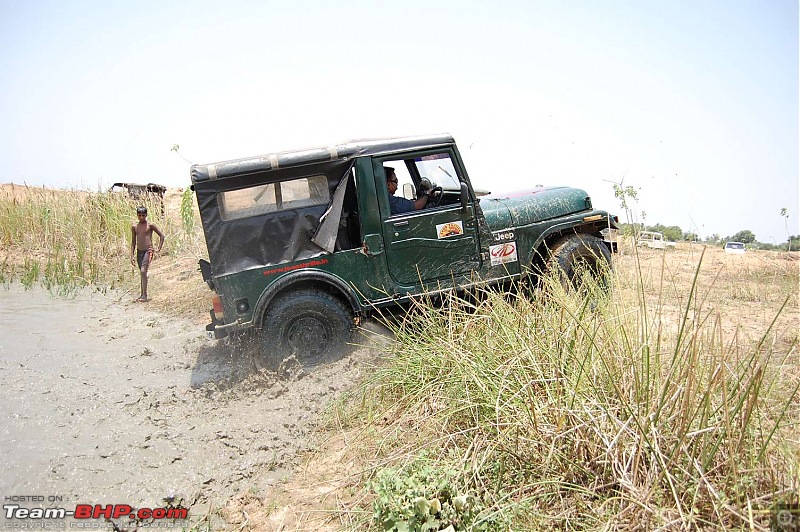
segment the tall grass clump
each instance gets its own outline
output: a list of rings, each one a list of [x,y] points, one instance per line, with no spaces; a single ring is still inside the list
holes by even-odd
[[[183,226],[183,235],[186,236],[194,234],[196,225],[194,210],[193,191],[191,187],[187,187],[184,191],[181,196],[180,211],[180,215]]]
[[[543,289],[532,294],[487,292],[475,302],[454,297],[446,305],[418,304],[400,321],[387,321],[397,340],[388,346],[387,363],[372,375],[360,395],[357,414],[368,421],[366,449],[375,470],[363,489],[372,503],[372,525],[385,530],[426,529],[524,530],[550,528],[735,528],[768,526],[774,506],[797,504],[799,442],[788,436],[798,429],[798,375],[796,344],[777,350],[769,329],[753,345],[741,346],[723,331],[722,317],[706,307],[696,275],[678,316],[664,314],[658,305],[648,305],[646,296],[618,298],[620,278],[610,295],[597,286],[577,294],[564,290],[556,278],[544,278]]]
[[[40,283],[54,292],[67,293],[81,286],[92,285],[115,286],[127,281],[135,280],[135,273],[129,262],[131,235],[131,225],[135,220],[135,208],[142,204],[148,207],[150,220],[158,225],[168,235],[164,254],[175,253],[186,239],[174,237],[182,232],[181,224],[162,213],[162,204],[156,199],[134,201],[125,194],[71,190],[55,190],[15,185],[0,188],[0,258],[3,280],[20,280],[28,287]]]

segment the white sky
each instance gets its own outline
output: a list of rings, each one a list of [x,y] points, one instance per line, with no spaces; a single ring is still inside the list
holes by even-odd
[[[798,108],[798,0],[485,1],[325,2],[305,1],[88,1],[0,0],[0,181],[64,187],[106,187],[115,181],[156,182],[175,187],[189,185],[189,165],[169,149],[179,143],[184,158],[203,163],[368,137],[448,133],[455,135],[474,185],[495,191],[562,184],[585,188],[597,207],[621,214],[610,180],[640,188],[638,210],[646,212],[646,224],[677,225],[705,236],[751,229],[762,242],[784,242],[787,234],[780,208],[789,209],[789,232],[800,235]]]

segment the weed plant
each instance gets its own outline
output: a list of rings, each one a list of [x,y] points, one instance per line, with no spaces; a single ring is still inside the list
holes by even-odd
[[[662,313],[663,305],[649,303],[639,273],[616,275],[610,295],[587,279],[580,294],[564,290],[556,278],[543,278],[541,291],[509,293],[487,291],[475,302],[453,296],[447,305],[419,302],[401,320],[386,320],[397,340],[387,346],[387,363],[369,378],[352,413],[367,424],[364,453],[375,469],[363,488],[373,507],[372,527],[389,530],[499,530],[629,528],[736,528],[769,526],[770,512],[775,506],[798,504],[798,441],[789,436],[797,431],[799,378],[796,345],[773,343],[771,326],[754,345],[743,347],[723,332],[722,317],[707,307],[706,292],[698,285],[699,264],[679,315]],[[456,496],[471,503],[468,521],[447,506]],[[446,491],[430,478],[447,479]],[[624,291],[637,291],[637,297],[618,297]]]

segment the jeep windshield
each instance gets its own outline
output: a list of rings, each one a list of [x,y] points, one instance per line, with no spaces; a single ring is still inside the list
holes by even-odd
[[[437,186],[441,186],[444,190],[455,191],[460,191],[460,183],[455,169],[449,155],[446,153],[418,157],[414,162],[421,178],[426,178]]]

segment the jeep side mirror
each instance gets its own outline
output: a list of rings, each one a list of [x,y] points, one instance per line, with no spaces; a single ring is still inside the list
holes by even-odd
[[[469,203],[469,188],[467,184],[461,181],[460,188],[460,199],[462,210],[466,211]]]

